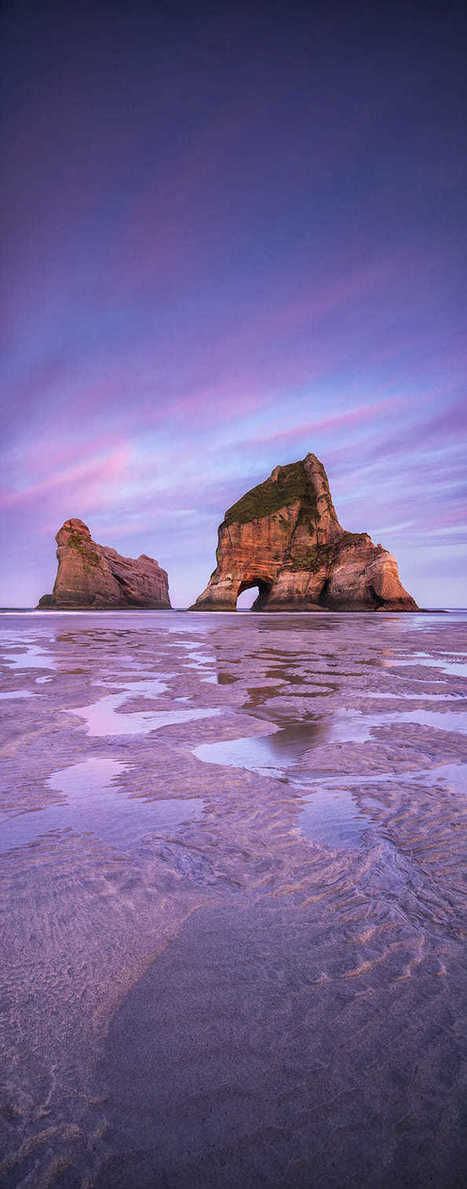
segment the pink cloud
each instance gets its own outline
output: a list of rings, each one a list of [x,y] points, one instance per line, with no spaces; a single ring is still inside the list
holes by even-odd
[[[400,397],[358,406],[345,412],[315,419],[268,435],[259,434],[236,445],[238,446],[255,446],[292,441],[317,433],[321,433],[355,424],[361,424],[367,422],[373,422],[375,418],[389,411],[407,404],[407,400]]]
[[[44,481],[39,477],[43,474],[45,463],[49,472],[58,467],[60,472],[66,473],[86,464],[82,463],[74,464],[78,455],[88,460],[100,457],[111,449],[117,449],[123,445],[121,436],[108,431],[89,437],[87,432],[81,437],[76,429],[72,437],[57,436],[54,440],[53,431],[48,437],[38,435],[34,440],[15,447],[5,458],[6,466],[20,468],[22,474],[28,476],[27,488],[34,486],[34,475],[38,476],[37,483]]]
[[[80,493],[80,499],[88,503],[96,491],[101,486],[121,478],[127,466],[129,453],[127,444],[122,444],[105,457],[93,457],[50,475],[46,478],[20,489],[4,490],[0,495],[0,505],[6,508],[25,504],[53,493],[70,489]]]

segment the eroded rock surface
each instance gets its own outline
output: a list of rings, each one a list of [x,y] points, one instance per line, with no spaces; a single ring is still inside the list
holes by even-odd
[[[218,532],[217,566],[206,587],[193,606],[198,610],[235,610],[239,593],[256,585],[260,593],[254,604],[255,610],[336,610],[340,611],[381,610],[414,611],[418,606],[401,584],[395,558],[379,544],[375,545],[367,533],[349,533],[341,527],[334,507],[325,470],[319,459],[311,452],[304,460],[282,467],[276,467],[266,481],[249,491],[227,511]]]
[[[125,558],[112,548],[95,543],[86,524],[81,519],[73,518],[66,521],[56,535],[58,570],[52,595],[43,595],[39,602],[39,608],[79,609],[88,608],[97,610],[134,607],[160,609],[170,608],[167,573],[159,565],[157,561],[143,554],[137,559]]]

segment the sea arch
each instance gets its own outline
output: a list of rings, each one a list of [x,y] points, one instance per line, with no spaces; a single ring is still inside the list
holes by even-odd
[[[235,606],[237,609],[238,600],[243,593],[247,591],[256,589],[258,593],[251,606],[251,610],[259,611],[266,604],[272,587],[272,581],[258,576],[251,576],[242,580],[239,584],[235,598]]]

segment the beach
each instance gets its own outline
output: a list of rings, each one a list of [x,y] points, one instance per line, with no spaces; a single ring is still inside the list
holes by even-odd
[[[0,616],[2,793],[0,840],[1,906],[3,918],[1,1180],[5,1186],[122,1187],[385,1186],[461,1186],[467,1169],[462,1141],[465,902],[461,892],[466,847],[467,731],[467,612],[402,614],[129,612],[9,613]]]

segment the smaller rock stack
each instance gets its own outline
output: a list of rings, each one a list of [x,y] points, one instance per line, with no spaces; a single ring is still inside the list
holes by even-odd
[[[95,543],[86,524],[80,519],[72,518],[66,520],[56,535],[58,568],[52,595],[43,595],[38,604],[38,609],[61,609],[65,610],[92,609],[96,610],[137,608],[158,609],[171,609],[167,572],[160,567],[157,561],[143,554],[137,559],[124,558],[113,549]]]

